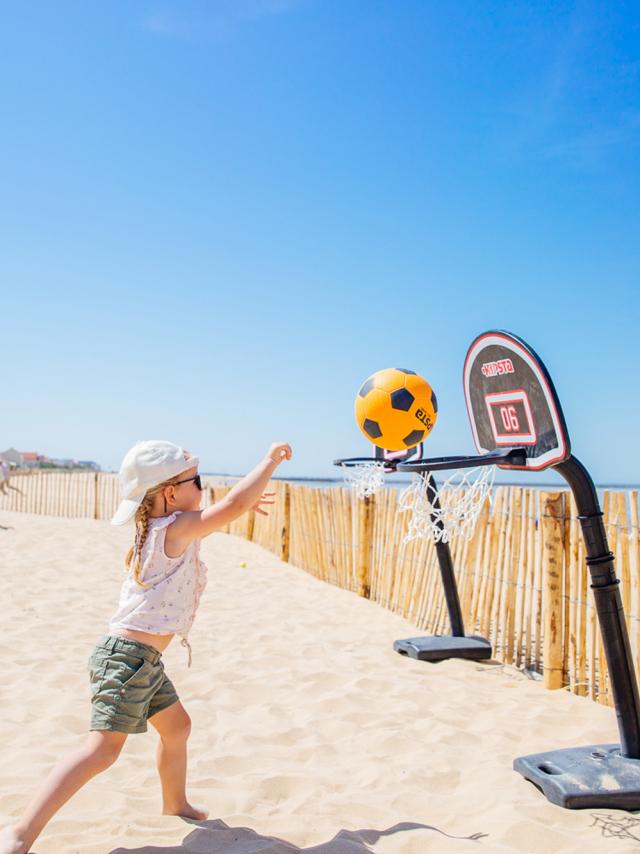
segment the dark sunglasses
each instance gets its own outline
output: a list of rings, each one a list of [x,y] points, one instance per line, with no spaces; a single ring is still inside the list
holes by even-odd
[[[198,490],[202,491],[202,484],[201,479],[198,473],[196,476],[186,479],[175,482],[174,481],[174,485],[178,485],[187,482],[194,481],[196,486]]]

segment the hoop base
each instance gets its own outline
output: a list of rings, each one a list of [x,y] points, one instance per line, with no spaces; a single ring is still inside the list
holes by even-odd
[[[627,810],[640,810],[640,760],[622,757],[619,744],[605,744],[558,750],[521,757],[514,760],[513,768],[542,791],[550,802],[562,807],[571,809],[592,808],[609,808]]]
[[[490,642],[481,636],[451,636],[435,635],[433,636],[417,637],[395,641],[393,645],[394,650],[401,654],[415,659],[434,662],[454,658],[460,658],[474,660],[482,660],[491,659],[492,649]]]

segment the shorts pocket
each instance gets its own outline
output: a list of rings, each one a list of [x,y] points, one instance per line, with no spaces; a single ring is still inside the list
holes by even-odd
[[[95,661],[91,674],[91,683],[94,694],[105,693],[117,698],[122,692],[141,672],[147,663],[144,658],[127,655],[118,654],[115,656],[111,655],[101,661]]]
[[[139,670],[141,670],[145,663],[145,659],[129,656],[125,659],[121,658],[109,658],[106,663],[105,674],[105,678],[114,684],[114,687],[122,687],[135,677]]]

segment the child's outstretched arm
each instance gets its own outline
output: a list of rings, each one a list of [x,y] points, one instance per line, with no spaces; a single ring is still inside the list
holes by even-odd
[[[186,547],[192,541],[206,536],[252,509],[257,505],[267,484],[278,466],[285,460],[291,460],[292,450],[288,443],[273,443],[264,459],[255,468],[233,487],[227,495],[218,502],[202,511],[182,513],[171,526],[172,548]]]

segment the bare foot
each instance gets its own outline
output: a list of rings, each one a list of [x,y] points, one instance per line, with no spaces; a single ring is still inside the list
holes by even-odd
[[[0,833],[0,854],[26,854],[29,846],[25,846],[23,841],[14,827],[5,827]]]
[[[163,808],[163,815],[176,815],[182,817],[198,820],[204,820],[208,818],[210,812],[204,807],[185,803],[181,806],[176,808],[171,808],[167,807]],[[0,850],[0,854],[4,854],[1,848]]]

